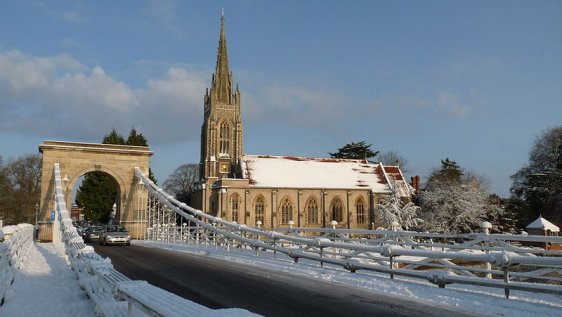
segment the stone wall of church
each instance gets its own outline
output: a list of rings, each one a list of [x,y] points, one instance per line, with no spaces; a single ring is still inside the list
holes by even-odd
[[[261,221],[261,226],[265,228],[272,228],[289,227],[289,221],[293,222],[293,227],[331,227],[331,221],[336,219],[338,228],[370,229],[374,227],[385,226],[375,212],[376,203],[385,198],[385,194],[373,194],[370,190],[322,189],[276,188],[269,188],[249,187],[247,180],[229,179],[222,179],[216,184],[214,189],[207,189],[208,207],[207,212],[226,220],[257,227],[257,221]],[[202,191],[199,196],[204,200]]]

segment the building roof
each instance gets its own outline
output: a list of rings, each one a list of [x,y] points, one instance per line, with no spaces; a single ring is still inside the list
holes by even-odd
[[[394,187],[400,197],[407,197],[411,195],[410,186],[406,182],[398,166],[385,166],[378,164],[366,163],[362,160],[326,158],[315,158],[284,156],[256,155],[246,155],[240,160],[244,178],[249,180],[251,186],[260,187],[289,188],[314,188],[337,189],[366,189],[375,192],[390,193]]]
[[[547,220],[540,216],[534,221],[525,227],[528,228],[537,228],[545,230],[549,230],[553,232],[559,232],[560,228],[555,225]]]

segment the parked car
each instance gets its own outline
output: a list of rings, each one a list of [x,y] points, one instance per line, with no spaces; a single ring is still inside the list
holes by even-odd
[[[100,234],[99,241],[100,245],[120,244],[123,245],[130,245],[131,241],[131,238],[127,230],[123,226],[115,225],[109,225],[102,229]]]
[[[83,231],[82,235],[83,239],[85,242],[89,242],[98,241],[100,237],[100,233],[103,227],[99,226],[90,226]]]

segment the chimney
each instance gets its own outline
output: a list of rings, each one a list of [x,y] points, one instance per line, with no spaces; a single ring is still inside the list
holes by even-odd
[[[417,176],[411,177],[411,186],[417,191],[419,190],[420,184],[420,177],[419,175],[415,175]]]

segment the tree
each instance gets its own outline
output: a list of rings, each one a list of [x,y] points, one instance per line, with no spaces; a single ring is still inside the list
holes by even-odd
[[[134,127],[132,127],[128,137],[126,141],[125,140],[125,145],[138,146],[143,146],[148,147],[148,141],[141,132],[139,135]],[[157,185],[157,181],[150,167],[149,168],[149,179],[155,183]]]
[[[130,132],[128,138],[125,143],[126,145],[139,146],[148,146],[148,142],[147,140],[142,133],[138,134],[135,128],[133,127]]]
[[[11,188],[7,174],[7,170],[4,164],[3,158],[0,155],[0,193],[2,193],[0,196],[0,219],[8,223],[7,219],[12,216],[10,214],[11,207],[10,203],[11,197]]]
[[[446,160],[441,160],[441,168],[432,172],[428,180],[428,183],[435,183],[435,182],[461,184],[461,178],[464,174],[460,166],[455,161],[449,160],[449,158],[444,159]]]
[[[105,135],[102,141],[102,144],[108,144],[125,145],[125,141],[122,135],[118,133],[115,129],[116,128],[112,128],[112,130],[109,134]]]
[[[409,169],[407,168],[408,160],[402,155],[394,151],[389,151],[385,152],[382,152],[377,155],[378,161],[384,165],[399,166],[402,172],[407,173],[409,172]]]
[[[415,228],[425,221],[417,216],[421,209],[412,202],[406,203],[403,202],[394,195],[392,195],[386,200],[379,204],[378,203],[378,208],[380,215],[385,221],[390,229],[394,229],[393,223],[397,222],[402,229],[409,230]]]
[[[347,144],[337,150],[339,151],[335,153],[329,153],[332,158],[357,159],[362,159],[367,160],[376,156],[380,151],[374,151],[370,148],[373,144],[366,145],[365,141],[360,141],[362,142],[354,143]]]
[[[562,126],[557,126],[546,130],[538,137],[529,153],[529,162],[513,175],[511,176],[512,182],[511,192],[513,197],[518,198],[525,202],[534,213],[534,218],[541,214],[558,224],[562,224]]]
[[[97,223],[107,223],[109,220],[113,205],[117,200],[117,185],[113,179],[108,175],[100,172],[94,172],[85,175],[84,179],[76,194],[76,203],[79,207],[84,208],[85,219]]]
[[[481,222],[494,217],[501,217],[503,210],[490,199],[483,179],[465,171],[454,161],[447,159],[441,161],[441,168],[432,172],[425,189],[421,193],[419,197],[420,206],[422,210],[421,217],[424,221],[423,226],[424,230],[439,232],[451,232],[455,233],[477,231]]]
[[[198,164],[184,164],[176,168],[173,173],[169,175],[165,182],[163,183],[164,189],[167,192],[174,195],[177,199],[188,204],[191,203],[190,199],[190,195],[194,188],[195,182],[199,181],[199,168]]]
[[[39,202],[41,174],[41,157],[37,154],[28,154],[9,161],[3,165],[0,158],[0,189],[2,194],[0,196],[0,217],[4,218],[6,224],[29,223],[34,223],[35,219],[35,204]]]

